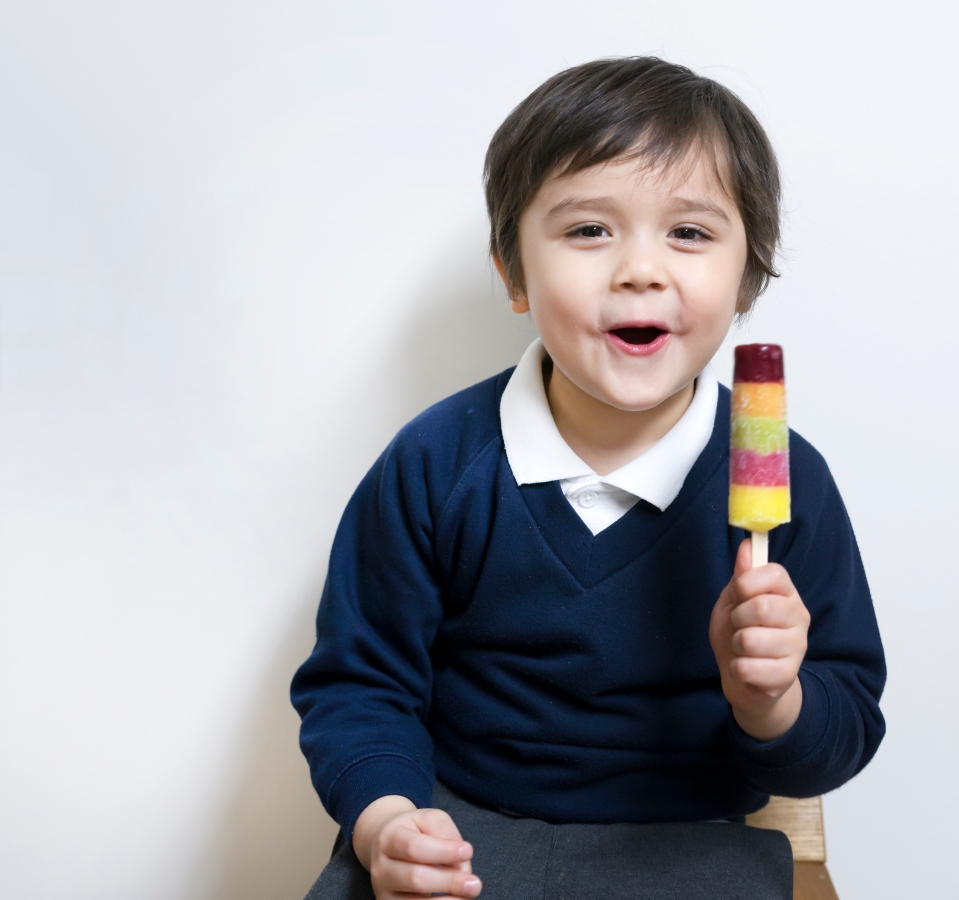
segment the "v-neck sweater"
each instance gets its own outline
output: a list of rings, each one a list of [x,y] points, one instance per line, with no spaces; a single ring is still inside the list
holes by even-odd
[[[398,793],[427,808],[436,777],[476,804],[555,823],[690,821],[740,816],[763,807],[769,795],[811,796],[839,787],[871,759],[885,731],[878,703],[885,679],[883,652],[862,562],[842,500],[822,456],[798,434],[789,433],[793,520],[770,533],[770,559],[785,566],[811,615],[806,658],[799,673],[804,696],[798,721],[785,735],[763,744],[744,734],[731,715],[708,638],[711,611],[731,575],[743,531],[727,525],[730,392],[721,386],[713,432],[675,499],[663,512],[643,500],[595,537],[570,506],[556,482],[518,486],[505,456],[498,405],[512,369],[436,404],[404,427],[367,474],[347,506],[336,534],[318,614],[316,648],[294,677],[291,697],[302,718],[301,741],[319,797],[349,839],[361,810],[379,797]]]

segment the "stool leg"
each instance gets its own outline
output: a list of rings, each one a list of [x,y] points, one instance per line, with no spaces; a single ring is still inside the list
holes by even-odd
[[[795,862],[794,867],[794,900],[839,900],[825,865],[821,863],[805,862]]]

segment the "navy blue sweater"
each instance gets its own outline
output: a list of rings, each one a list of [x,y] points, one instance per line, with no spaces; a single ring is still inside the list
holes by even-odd
[[[843,503],[822,457],[803,438],[791,433],[792,522],[770,532],[770,559],[784,564],[811,614],[808,653],[800,673],[804,705],[793,729],[774,741],[760,744],[741,731],[730,714],[707,635],[712,608],[731,575],[743,531],[727,526],[729,463],[729,391],[721,387],[714,432],[673,503],[663,512],[642,501],[595,537],[568,504],[557,482],[517,487],[505,455],[497,410],[511,369],[433,406],[401,431],[365,477],[348,505],[336,535],[317,621],[318,644],[293,679],[292,701],[302,717],[301,744],[322,802],[349,838],[361,810],[380,796],[397,793],[429,807],[435,777],[475,803],[553,822],[640,822],[702,820],[746,814],[763,806],[769,793],[808,797],[835,788],[856,774],[873,756],[885,730],[878,703],[885,676],[882,648],[862,563]]]

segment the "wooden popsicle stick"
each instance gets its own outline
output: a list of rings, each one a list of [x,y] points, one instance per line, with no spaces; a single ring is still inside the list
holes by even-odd
[[[751,535],[752,561],[752,568],[767,564],[768,562],[768,532],[759,532],[753,531]]]

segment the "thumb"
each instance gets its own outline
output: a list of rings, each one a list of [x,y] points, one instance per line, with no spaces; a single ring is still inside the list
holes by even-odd
[[[746,538],[741,543],[737,551],[733,572],[728,583],[723,590],[717,603],[716,612],[724,611],[728,614],[731,609],[737,606],[743,598],[739,595],[738,582],[741,576],[750,570],[752,561],[752,551],[750,538]]]
[[[750,538],[745,538],[740,545],[737,554],[732,579],[734,580],[752,568],[752,543]]]
[[[457,866],[460,870],[468,873],[472,873],[472,867],[469,861],[473,854],[473,846],[465,841],[451,816],[444,810],[433,808],[419,811],[420,815],[419,827],[422,832],[432,837],[450,841],[461,842],[457,850],[461,859]]]
[[[742,541],[737,551],[733,572],[728,583],[723,589],[714,607],[711,619],[711,627],[720,627],[719,623],[727,621],[730,613],[741,601],[737,588],[737,582],[740,577],[751,568],[752,555],[751,550],[751,541],[747,538]]]
[[[463,840],[460,832],[450,815],[445,810],[432,808],[418,810],[418,824],[422,832],[436,838],[452,840]]]

